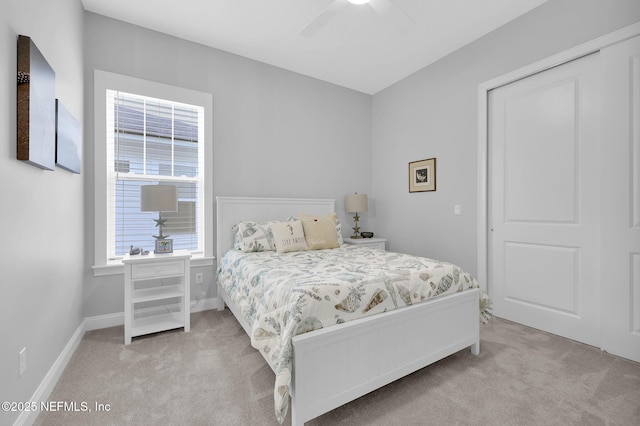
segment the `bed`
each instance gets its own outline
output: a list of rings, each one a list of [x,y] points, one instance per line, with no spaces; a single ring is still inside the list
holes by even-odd
[[[354,246],[343,246],[333,249],[283,253],[241,253],[231,249],[237,246],[235,226],[244,221],[284,221],[301,213],[324,216],[335,213],[335,201],[328,199],[310,199],[217,197],[218,309],[229,308],[275,373],[274,399],[276,416],[281,423],[290,405],[292,425],[297,426],[415,371],[465,348],[469,348],[474,355],[479,354],[480,290],[475,280],[455,265],[431,260]],[[403,265],[418,262],[417,269],[408,273],[404,286],[408,287],[411,280],[427,279],[434,276],[423,262],[436,262],[436,268],[447,268],[446,277],[435,280],[433,298],[413,303],[426,297],[401,291],[394,293],[391,287],[403,289],[403,285],[389,284],[387,275],[382,275],[369,294],[362,293],[363,303],[354,308],[353,277],[361,271],[363,263],[386,265],[389,261]],[[271,315],[255,310],[262,305],[280,309],[276,302],[265,299],[265,295],[280,291],[283,285],[270,290],[260,287],[271,274],[306,294],[305,310],[309,300],[315,298],[336,309],[334,321],[319,314],[310,320],[299,312],[295,327],[286,332],[282,330],[292,322],[293,314],[272,311]],[[283,277],[280,265],[286,261],[306,263],[305,267],[292,278]],[[331,293],[318,289],[316,282],[324,271],[333,269]],[[353,258],[356,266],[325,267],[321,265],[337,265],[340,258]],[[249,280],[256,289],[240,288],[242,280]],[[241,298],[253,292],[259,293],[248,303]],[[372,274],[367,266],[368,279],[376,280],[379,273]],[[356,310],[364,317],[349,319]],[[339,287],[341,279],[347,287]],[[437,283],[446,283],[443,290]]]

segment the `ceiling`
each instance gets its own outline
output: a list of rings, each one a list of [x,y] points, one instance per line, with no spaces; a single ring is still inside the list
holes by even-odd
[[[371,0],[372,4],[356,5],[341,0],[81,0],[86,10],[236,54],[352,89],[369,94],[374,94],[465,45],[538,6],[548,0]],[[299,32],[330,5],[339,9],[312,35]],[[372,5],[391,2],[397,7],[392,13],[380,15]]]

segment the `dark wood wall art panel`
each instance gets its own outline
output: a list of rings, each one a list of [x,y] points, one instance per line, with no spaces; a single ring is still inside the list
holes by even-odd
[[[55,73],[44,57],[29,37],[18,35],[17,56],[18,73],[17,80],[17,158],[44,169],[55,170],[55,123],[56,119],[55,102]]]

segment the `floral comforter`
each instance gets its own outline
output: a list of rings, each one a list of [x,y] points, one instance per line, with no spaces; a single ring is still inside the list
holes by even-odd
[[[251,345],[262,353],[276,373],[276,382],[274,392],[276,416],[281,423],[287,413],[293,354],[292,336],[416,303],[438,296],[478,287],[477,281],[456,265],[431,259],[355,246],[344,246],[336,249],[285,253],[267,252],[247,253],[231,250],[222,258],[218,272],[218,281],[241,311],[251,328]],[[488,319],[488,311],[482,310],[481,315]]]

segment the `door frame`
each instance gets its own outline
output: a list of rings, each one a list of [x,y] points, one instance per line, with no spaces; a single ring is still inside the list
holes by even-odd
[[[488,164],[488,122],[489,116],[488,101],[489,91],[535,74],[598,51],[609,46],[640,35],[640,22],[639,22],[579,45],[488,81],[479,84],[478,89],[478,152],[477,223],[477,279],[491,296],[491,287],[489,283],[488,223],[489,219],[488,212],[489,171]]]

